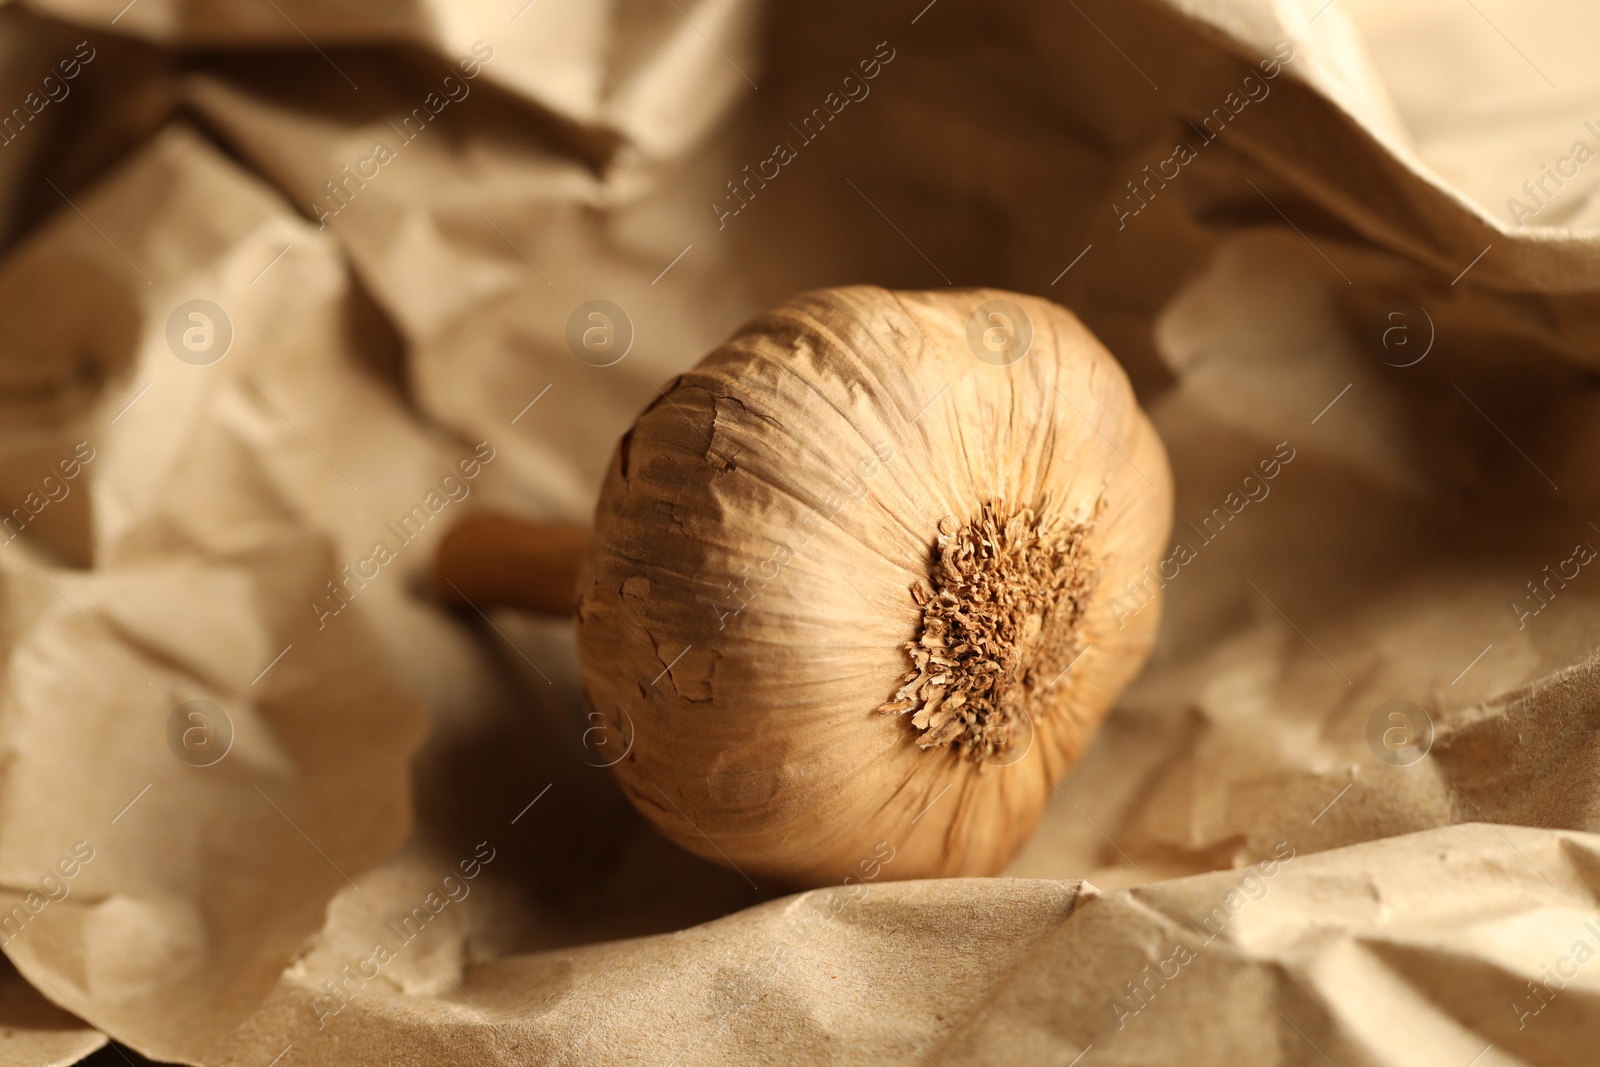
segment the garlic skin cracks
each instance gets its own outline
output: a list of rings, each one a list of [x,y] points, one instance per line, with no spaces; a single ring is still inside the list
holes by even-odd
[[[579,576],[578,642],[589,709],[634,742],[612,769],[626,794],[667,837],[707,858],[784,887],[837,883],[884,840],[896,849],[888,877],[997,874],[1029,838],[1059,780],[1149,653],[1160,606],[1116,624],[1106,602],[1161,554],[1171,525],[1171,479],[1164,452],[1118,364],[1068,311],[1036,298],[984,289],[911,293],[855,286],[803,294],[757,318],[663,392],[618,444],[597,506],[594,535]],[[1022,309],[1032,329],[1027,354],[1006,366],[982,360],[968,339],[976,307],[997,299]]]

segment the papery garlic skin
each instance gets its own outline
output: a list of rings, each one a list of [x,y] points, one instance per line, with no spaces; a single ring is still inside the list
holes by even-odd
[[[759,317],[666,389],[622,440],[606,477],[579,586],[578,641],[587,698],[593,710],[634,738],[628,756],[612,766],[624,791],[663,833],[687,849],[762,881],[789,886],[838,884],[884,841],[895,851],[882,876],[897,878],[997,874],[1031,836],[1053,789],[1150,651],[1160,603],[1123,620],[1111,603],[1131,580],[1150,601],[1141,567],[1159,561],[1171,524],[1171,479],[1165,453],[1119,365],[1070,312],[1041,299],[991,290],[907,292],[851,287],[806,293]],[[1007,690],[1030,710],[1018,728],[975,741],[921,746],[928,733],[907,714],[885,714],[913,667],[906,648],[925,632],[925,612],[912,590],[932,588],[940,536],[980,519],[986,506],[1080,529],[1071,610],[1054,614],[1070,631],[1047,634],[1058,660],[1069,647],[1076,658],[1048,679],[1024,662]],[[1020,360],[1003,367],[981,359],[968,340],[968,324],[980,303],[1008,300],[1031,320],[1032,345]],[[1040,622],[1012,628],[1034,647]]]

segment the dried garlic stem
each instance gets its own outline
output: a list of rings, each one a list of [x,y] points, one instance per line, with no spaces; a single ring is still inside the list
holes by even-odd
[[[1025,507],[1014,511],[995,501],[984,505],[978,518],[963,525],[947,515],[940,523],[930,582],[918,581],[911,594],[924,613],[919,638],[905,646],[913,665],[893,700],[879,707],[880,713],[911,714],[922,748],[953,746],[974,760],[984,760],[1011,747],[1024,721],[1037,722],[1051,705],[1046,692],[1081,650],[1080,623],[1092,593],[1097,570],[1085,544],[1094,519],[1078,524],[1054,522]]]
[[[577,574],[591,535],[589,527],[565,523],[532,521],[490,512],[476,512],[463,517],[442,539],[435,563],[433,582],[435,596],[448,603],[466,603],[483,610],[496,605],[513,607],[559,616],[571,614],[577,595]]]

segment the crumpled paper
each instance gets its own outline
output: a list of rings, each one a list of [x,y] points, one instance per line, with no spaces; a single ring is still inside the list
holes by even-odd
[[[681,4],[317,5],[34,0],[0,9],[0,92],[25,114],[0,127],[0,398],[1,610],[0,945],[21,976],[0,985],[4,1053],[17,1063],[69,1063],[111,1037],[156,1059],[199,1064],[798,1062],[1570,1063],[1594,1046],[1600,944],[1595,773],[1594,386],[1600,260],[1593,229],[1600,77],[1585,53],[1596,16],[1574,0],[1530,18],[1510,5],[1241,0],[1014,6]],[[584,719],[568,625],[501,612],[445,612],[425,596],[431,554],[448,525],[473,508],[583,520],[615,440],[657,388],[759,309],[805,287],[863,281],[910,289],[980,283],[1042,294],[1072,307],[1124,362],[1171,453],[1178,494],[1160,645],[1005,879],[897,883],[888,839],[864,885],[786,896],[683,854],[647,830],[604,771],[620,742]],[[609,364],[568,344],[571,316],[592,300],[609,300],[630,343]]]

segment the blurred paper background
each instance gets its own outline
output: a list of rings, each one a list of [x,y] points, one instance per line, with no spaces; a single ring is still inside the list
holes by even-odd
[[[6,683],[0,709],[0,941],[14,969],[0,985],[0,1063],[67,1064],[111,1039],[158,1060],[202,1064],[934,1062],[1569,1065],[1600,1036],[1600,800],[1596,681],[1599,325],[1600,16],[1579,0],[1211,0],[761,5],[748,0],[417,2],[31,0],[0,8],[0,645]],[[681,853],[645,827],[603,770],[620,741],[587,730],[568,626],[506,613],[447,613],[424,594],[441,533],[473,507],[584,521],[616,439],[660,386],[765,306],[808,287],[860,282],[906,289],[985,284],[1044,295],[1074,309],[1126,365],[1169,448],[1177,480],[1174,565],[1159,648],[1005,879],[875,884],[859,902],[826,890],[791,898]],[[630,345],[605,367],[568,344],[570,321],[603,299]],[[1236,507],[1241,478],[1277,457],[1269,494]],[[388,531],[419,504],[430,518],[404,539]]]

